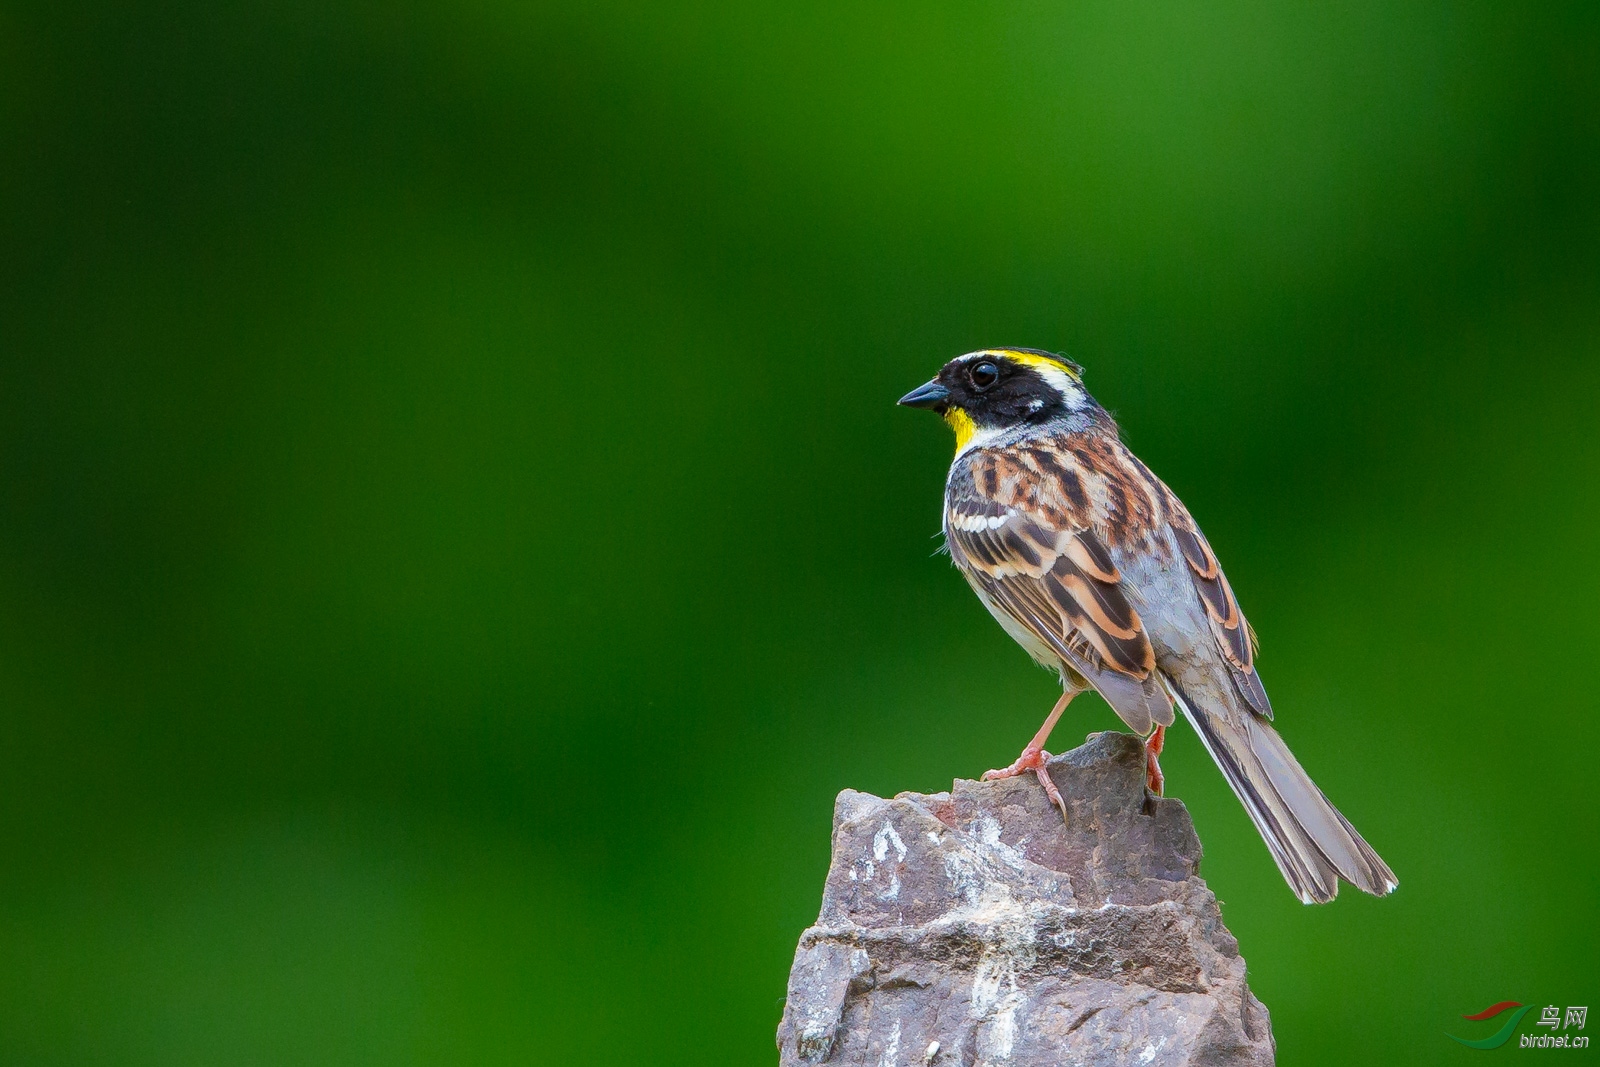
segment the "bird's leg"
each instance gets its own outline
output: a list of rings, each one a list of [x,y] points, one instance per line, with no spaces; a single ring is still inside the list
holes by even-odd
[[[1159,766],[1158,757],[1164,746],[1165,726],[1157,724],[1145,743],[1147,762],[1147,785],[1151,793],[1159,796],[1163,794],[1164,778]]]
[[[1044,746],[1052,730],[1069,703],[1077,694],[1076,690],[1065,691],[1055,705],[1039,730],[1015,762],[1006,768],[986,771],[982,776],[982,780],[989,781],[1016,776],[1027,770],[1034,770],[1049,798],[1062,811],[1063,819],[1067,818],[1067,809],[1059,792],[1046,770],[1045,763],[1050,757]]]

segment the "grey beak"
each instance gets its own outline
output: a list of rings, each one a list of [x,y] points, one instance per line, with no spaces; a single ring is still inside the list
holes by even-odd
[[[935,379],[913,390],[898,401],[899,405],[908,407],[939,410],[945,405],[950,395],[948,390]]]

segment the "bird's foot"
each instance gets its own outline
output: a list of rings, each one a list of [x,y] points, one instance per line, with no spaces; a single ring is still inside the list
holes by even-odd
[[[1029,770],[1034,771],[1051,802],[1061,811],[1064,821],[1068,818],[1067,808],[1057,788],[1048,773],[1045,764],[1051,758],[1050,754],[1042,748],[1033,748],[1031,746],[1022,752],[1018,759],[1006,768],[986,771],[982,776],[982,781],[993,781],[1017,776]]]
[[[1151,793],[1157,796],[1163,795],[1164,777],[1159,766],[1158,757],[1164,746],[1165,726],[1157,725],[1145,743],[1147,763],[1147,787]]]

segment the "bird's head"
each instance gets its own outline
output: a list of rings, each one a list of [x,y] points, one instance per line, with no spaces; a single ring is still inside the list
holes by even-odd
[[[1046,423],[1093,411],[1098,407],[1081,385],[1081,367],[1062,356],[1030,349],[1003,348],[977,351],[959,357],[946,364],[935,378],[898,400],[900,405],[936,410],[955,431],[958,451],[988,438],[1020,426]]]

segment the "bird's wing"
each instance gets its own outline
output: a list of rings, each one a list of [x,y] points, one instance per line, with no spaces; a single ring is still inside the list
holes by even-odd
[[[952,472],[946,495],[945,535],[953,559],[984,598],[1000,608],[1094,686],[1130,727],[1145,734],[1154,722],[1170,725],[1174,711],[1156,670],[1155,654],[1144,624],[1122,584],[1122,575],[1088,521],[1089,504],[1074,473],[1042,451],[1009,455],[979,451],[969,454]]]
[[[1205,609],[1210,626],[1239,694],[1251,709],[1268,719],[1273,717],[1272,708],[1254,665],[1256,642],[1254,633],[1244,616],[1213,551],[1187,510],[1169,491],[1168,525],[1174,539],[1187,564],[1192,583]]]

